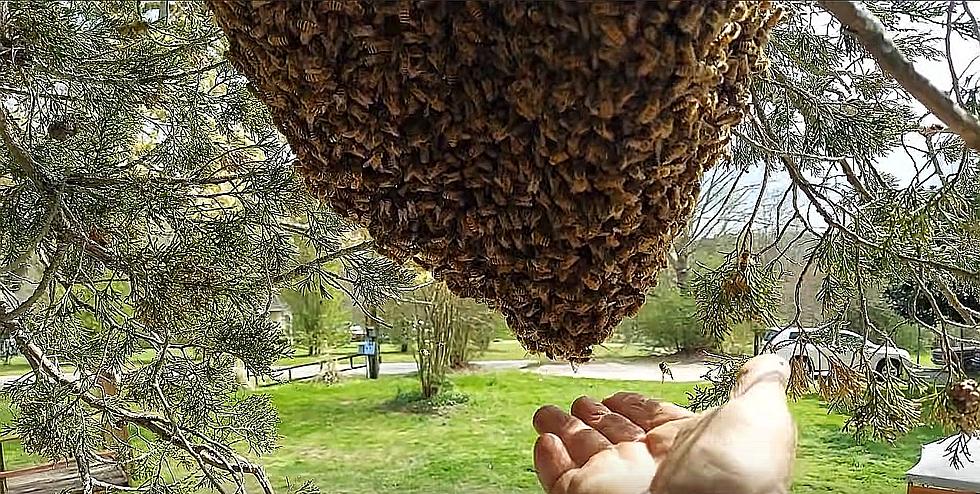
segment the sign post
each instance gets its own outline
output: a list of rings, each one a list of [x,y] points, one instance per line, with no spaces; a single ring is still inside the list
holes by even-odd
[[[366,338],[364,351],[367,361],[367,377],[370,379],[378,379],[380,371],[380,351],[378,339],[378,329],[376,321],[377,313],[375,307],[371,306],[369,309],[369,317],[366,323]]]

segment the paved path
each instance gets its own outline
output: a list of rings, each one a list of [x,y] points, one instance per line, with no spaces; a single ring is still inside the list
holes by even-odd
[[[501,361],[477,361],[470,364],[480,370],[507,370],[516,369],[545,375],[595,379],[622,380],[659,381],[663,378],[656,361],[639,362],[595,362],[579,365],[574,369],[567,363],[550,363],[540,364],[536,361],[520,360],[503,360]],[[703,380],[702,376],[708,371],[708,367],[702,364],[675,364],[670,366],[674,382],[698,382]],[[407,363],[382,363],[380,371],[382,375],[404,375],[417,372],[417,365],[413,362]],[[366,373],[363,368],[341,372],[345,375],[357,376]]]
[[[604,362],[600,361],[581,364],[575,370],[568,364],[551,363],[542,365],[534,369],[539,374],[580,378],[616,380],[662,381],[663,376],[658,366],[659,362],[649,360],[634,362]],[[700,382],[709,369],[706,365],[700,363],[670,364],[669,369],[673,377],[667,376],[666,381],[681,382]]]
[[[470,364],[481,370],[501,370],[522,369],[534,363],[534,362],[522,360],[502,360],[498,361],[487,361],[473,362]],[[402,375],[411,374],[417,372],[417,364],[414,362],[407,362],[391,363],[381,362],[380,375]],[[343,370],[340,372],[345,375],[364,375],[367,371],[363,369]]]

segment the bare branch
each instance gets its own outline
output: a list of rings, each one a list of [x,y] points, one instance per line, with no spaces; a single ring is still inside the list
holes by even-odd
[[[959,78],[956,72],[952,56],[951,41],[951,37],[953,30],[953,20],[952,15],[955,8],[955,0],[949,0],[947,8],[946,32],[945,41],[946,55],[948,67],[950,73],[953,91],[953,94],[956,98],[957,105],[963,106],[963,101],[962,94],[959,83]]]
[[[875,16],[851,0],[819,0],[820,5],[832,14],[856,36],[877,61],[881,68],[891,74],[901,85],[930,111],[960,136],[969,147],[980,150],[980,122],[947,96],[920,73],[914,67],[887,35],[884,27]]]

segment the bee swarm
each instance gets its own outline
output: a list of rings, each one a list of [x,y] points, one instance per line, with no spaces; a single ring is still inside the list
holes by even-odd
[[[750,76],[766,66],[762,50],[780,13],[767,2],[663,0],[656,2],[506,2],[276,1],[211,0],[214,14],[230,40],[229,58],[247,76],[297,154],[300,170],[310,186],[338,212],[366,225],[382,252],[399,261],[414,259],[461,296],[481,299],[501,311],[528,351],[583,362],[623,318],[637,313],[665,260],[673,238],[693,210],[702,174],[722,157],[733,125],[742,119]]]
[[[948,388],[947,392],[953,407],[953,417],[961,429],[967,431],[974,432],[980,429],[980,386],[975,379],[967,379],[960,382],[954,383]]]

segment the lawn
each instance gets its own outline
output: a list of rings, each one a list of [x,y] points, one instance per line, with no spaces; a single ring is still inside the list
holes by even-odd
[[[567,404],[582,393],[601,397],[625,388],[684,402],[689,385],[642,382],[620,382],[549,377],[517,372],[459,375],[454,380],[458,390],[470,395],[470,402],[443,415],[422,415],[392,411],[386,404],[400,391],[413,390],[416,384],[411,378],[388,378],[377,381],[353,380],[332,386],[311,383],[290,385],[270,390],[282,416],[282,449],[264,462],[281,485],[287,476],[294,482],[313,478],[326,493],[405,493],[416,492],[503,493],[539,493],[529,454],[535,436],[528,421],[536,408],[543,403]],[[844,417],[827,414],[813,398],[792,405],[800,427],[800,445],[794,493],[885,494],[904,490],[903,472],[916,462],[920,445],[940,436],[936,430],[920,429],[894,446],[857,443],[839,431]]]
[[[287,477],[293,485],[312,478],[325,493],[540,493],[529,455],[534,438],[529,419],[537,407],[545,403],[566,405],[582,393],[601,398],[620,390],[632,390],[685,403],[689,384],[609,381],[542,376],[514,371],[495,373],[465,373],[454,376],[455,388],[469,396],[470,402],[441,414],[419,414],[396,411],[391,406],[392,397],[415,389],[418,383],[410,377],[386,378],[376,381],[353,379],[331,386],[313,383],[297,383],[267,390],[272,396],[281,415],[281,449],[263,460],[281,492],[285,492]],[[917,461],[919,445],[940,437],[939,431],[922,428],[892,446],[876,443],[860,444],[839,431],[844,417],[828,414],[815,399],[806,399],[791,405],[801,430],[794,493],[881,494],[904,491],[903,473]],[[38,463],[37,459],[23,454],[16,441],[3,446],[8,469]],[[2,423],[10,423],[6,407],[0,407]]]
[[[9,361],[5,362],[0,361],[0,375],[21,375],[31,370],[31,368],[24,357],[19,355],[17,355],[10,358]]]

